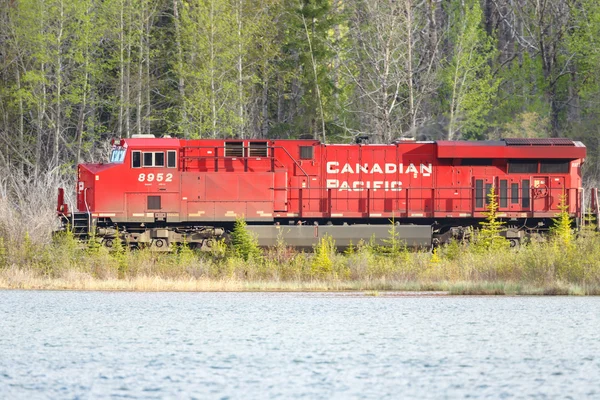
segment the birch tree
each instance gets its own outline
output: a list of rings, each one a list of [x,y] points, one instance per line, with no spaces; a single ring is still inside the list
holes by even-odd
[[[236,35],[237,29],[233,10],[228,0],[197,0],[184,3],[182,14],[182,42],[184,49],[184,63],[186,67],[183,76],[186,83],[186,91],[182,106],[190,121],[190,135],[194,137],[203,137],[232,136],[235,132],[237,113],[230,107],[236,96]]]
[[[352,4],[351,10],[348,53],[344,55],[344,64],[343,69],[347,76],[352,79],[356,89],[357,95],[348,105],[351,111],[359,115],[359,133],[373,133],[378,141],[389,142],[409,131],[413,132],[429,118],[422,108],[424,103],[437,86],[435,77],[437,56],[437,43],[431,43],[431,37],[424,33],[429,22],[426,11],[414,5],[412,0],[392,1],[361,0]]]

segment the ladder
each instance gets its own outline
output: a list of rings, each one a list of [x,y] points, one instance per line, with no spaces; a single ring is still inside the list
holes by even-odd
[[[88,236],[90,231],[91,219],[90,213],[86,212],[72,212],[71,226],[71,230],[74,236],[82,239]]]

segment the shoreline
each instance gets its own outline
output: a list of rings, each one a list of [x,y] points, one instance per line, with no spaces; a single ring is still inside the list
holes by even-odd
[[[527,283],[500,281],[399,281],[381,279],[349,281],[331,280],[280,281],[272,280],[254,280],[195,278],[165,278],[158,276],[141,276],[122,279],[113,278],[99,279],[85,273],[72,273],[60,278],[34,276],[34,272],[15,268],[0,270],[0,290],[48,290],[91,291],[164,292],[283,292],[362,293],[366,296],[383,296],[389,295],[414,296],[489,295],[501,295],[554,296],[558,295],[591,296],[600,295],[600,287],[592,286],[585,287],[568,283],[553,283],[546,285],[534,285]]]

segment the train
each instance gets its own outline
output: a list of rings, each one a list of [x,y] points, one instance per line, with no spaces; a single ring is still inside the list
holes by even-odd
[[[408,246],[426,248],[463,238],[485,219],[492,189],[496,193],[497,216],[506,222],[505,236],[512,246],[519,246],[530,234],[547,230],[564,204],[569,215],[578,224],[583,222],[585,203],[581,172],[587,148],[580,142],[564,138],[535,139],[519,138],[484,141],[421,141],[403,139],[387,144],[372,144],[359,140],[351,144],[328,144],[315,140],[272,139],[188,139],[135,135],[130,138],[113,139],[109,160],[101,163],[83,163],[77,166],[76,201],[74,207],[67,202],[64,188],[59,188],[57,210],[63,230],[69,229],[82,240],[94,237],[111,248],[117,236],[131,246],[165,250],[181,242],[200,249],[209,248],[215,239],[227,239],[237,219],[243,218],[261,246],[271,246],[282,240],[289,246],[304,248],[312,247],[325,235],[331,236],[340,248],[364,240],[384,244],[390,238],[390,226],[394,223],[394,234]]]

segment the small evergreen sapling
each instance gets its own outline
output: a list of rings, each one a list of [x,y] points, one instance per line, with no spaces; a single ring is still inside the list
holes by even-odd
[[[118,275],[118,279],[124,279],[129,271],[128,255],[127,253],[129,248],[127,243],[123,244],[123,243],[119,235],[119,230],[117,228],[114,240],[113,239],[112,256],[116,263]]]
[[[233,254],[245,261],[252,259],[258,259],[261,255],[261,251],[258,245],[257,239],[248,231],[246,222],[244,218],[237,218],[231,235],[230,247]]]
[[[483,213],[486,217],[485,221],[480,222],[480,229],[477,234],[475,243],[477,248],[484,250],[497,250],[509,248],[510,244],[502,234],[506,230],[505,223],[498,218],[497,213],[499,206],[494,186],[492,186],[488,198],[487,211]]]
[[[333,262],[332,258],[336,252],[335,241],[330,235],[326,235],[321,237],[319,241],[314,248],[314,252],[311,264],[311,276],[318,278],[323,278],[330,274],[333,270]]]
[[[0,238],[0,268],[6,267],[7,265],[7,261],[8,257],[7,256],[7,251],[4,243],[4,239],[1,235]]]
[[[560,198],[560,202],[557,207],[560,211],[553,220],[553,225],[550,229],[551,234],[555,241],[567,247],[571,246],[573,240],[572,219],[569,214],[569,206],[567,202],[567,197],[565,193],[563,193]]]

